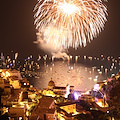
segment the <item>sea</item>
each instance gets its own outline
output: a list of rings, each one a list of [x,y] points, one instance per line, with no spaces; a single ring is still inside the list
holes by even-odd
[[[46,58],[42,60],[39,61],[40,68],[35,71],[34,72],[34,77],[27,77],[27,78],[32,85],[36,88],[41,89],[47,88],[48,86],[48,82],[52,79],[55,83],[55,85],[61,87],[65,87],[68,83],[70,86],[74,86],[74,89],[80,91],[84,91],[91,90],[97,82],[100,82],[106,80],[110,77],[114,76],[115,75],[119,72],[120,66],[120,58],[118,57],[114,58],[113,56],[104,56],[102,55],[98,57],[88,56],[70,56],[70,58],[69,60],[57,59],[56,58],[51,60],[50,58]],[[33,74],[33,72],[29,73],[32,74]]]

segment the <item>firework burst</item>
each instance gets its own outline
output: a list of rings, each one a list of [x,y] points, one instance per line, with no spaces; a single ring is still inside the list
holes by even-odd
[[[105,22],[107,21],[106,17],[107,13],[107,9],[105,5],[103,4],[102,0],[38,0],[38,2],[36,6],[35,7],[35,13],[34,18],[35,16],[35,22],[36,28],[40,34],[41,32],[42,34],[41,38],[47,42],[47,43],[51,43],[56,47],[60,47],[66,49],[70,47],[77,48],[80,46],[86,46],[86,43],[91,41],[95,37],[99,34],[104,27]]]

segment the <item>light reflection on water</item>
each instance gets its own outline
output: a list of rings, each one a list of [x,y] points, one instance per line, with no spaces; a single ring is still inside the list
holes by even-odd
[[[68,61],[54,61],[52,62],[44,61],[44,64],[42,64],[39,71],[38,72],[39,78],[35,79],[29,80],[31,84],[33,84],[34,87],[42,89],[45,88],[47,88],[48,82],[50,81],[51,77],[52,79],[55,83],[56,86],[65,86],[68,84],[74,86],[75,90],[85,91],[90,89],[93,88],[94,84],[100,81],[102,81],[106,79],[111,76],[112,73],[117,74],[117,73],[119,69],[119,62],[111,61],[106,60],[108,59],[99,59],[95,58],[91,60],[92,59],[80,59],[80,58],[76,60],[71,60],[69,64]]]

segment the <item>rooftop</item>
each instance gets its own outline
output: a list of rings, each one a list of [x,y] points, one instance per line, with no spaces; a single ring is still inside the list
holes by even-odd
[[[51,104],[54,100],[54,98],[48,96],[44,96],[39,100],[39,104],[37,106],[36,111],[38,107],[39,109],[42,108],[43,109],[44,108],[49,109],[49,108]]]

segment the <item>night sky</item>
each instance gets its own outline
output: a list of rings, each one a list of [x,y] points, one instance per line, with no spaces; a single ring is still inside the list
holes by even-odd
[[[0,37],[1,41],[0,46],[0,52],[3,52],[5,55],[10,54],[11,51],[19,53],[22,58],[31,54],[36,55],[41,54],[41,55],[45,54],[37,45],[32,42],[36,40],[36,31],[34,23],[34,17],[33,9],[37,2],[37,0],[1,0],[1,5],[0,9],[1,13],[0,14],[1,18],[0,33]],[[81,48],[81,47],[76,50],[72,49],[69,50],[68,54],[75,55],[84,55],[98,56],[102,54],[107,55],[119,56],[120,54],[120,46],[119,42],[120,36],[120,0],[108,0],[106,4],[108,9],[108,16],[107,18],[108,20],[105,25],[104,30],[100,33],[98,37],[94,39],[90,44],[89,42],[85,48]]]

